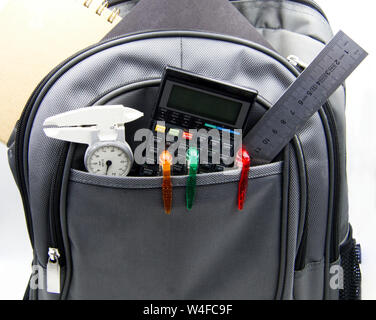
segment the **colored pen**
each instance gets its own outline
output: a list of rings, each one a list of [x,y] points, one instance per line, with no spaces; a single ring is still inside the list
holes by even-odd
[[[197,149],[193,147],[192,147],[190,148],[189,148],[186,155],[188,170],[188,175],[186,187],[186,206],[188,210],[191,210],[194,200],[196,188],[196,177],[198,169],[199,159],[199,153]]]
[[[172,213],[171,212],[172,204],[172,188],[171,175],[172,155],[166,150],[161,153],[161,154],[159,158],[159,162],[161,167],[162,167],[163,178],[162,187],[162,193],[165,213],[168,214]]]
[[[248,175],[251,161],[248,153],[244,148],[240,148],[237,153],[235,165],[240,168],[242,168],[238,188],[238,209],[241,210],[243,209],[248,187]]]

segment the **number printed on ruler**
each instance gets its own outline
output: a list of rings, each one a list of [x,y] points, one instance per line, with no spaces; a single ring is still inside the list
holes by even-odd
[[[267,111],[257,124],[254,126],[245,139],[245,142],[251,154],[252,158],[264,163],[270,162],[289,142],[294,136],[298,130],[302,128],[309,118],[326,102],[329,97],[345,80],[366,57],[367,53],[344,33],[340,30],[312,62],[285,92],[271,109]]]

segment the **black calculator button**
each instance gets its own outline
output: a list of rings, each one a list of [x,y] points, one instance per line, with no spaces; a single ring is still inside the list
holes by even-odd
[[[209,173],[213,172],[212,167],[212,166],[205,165],[201,165],[199,168],[199,173]]]
[[[190,121],[188,120],[183,120],[181,123],[182,126],[188,129],[190,129]]]
[[[225,170],[225,167],[221,165],[215,165],[214,167],[214,171],[217,172],[221,172]]]
[[[153,170],[149,168],[143,168],[142,173],[140,173],[144,176],[153,176],[154,174],[154,170]]]
[[[173,166],[173,173],[176,175],[183,175],[185,173],[184,166],[185,165],[180,164],[176,164],[174,165]]]
[[[204,124],[204,122],[202,120],[198,119],[194,119],[193,122],[198,126],[202,127]]]

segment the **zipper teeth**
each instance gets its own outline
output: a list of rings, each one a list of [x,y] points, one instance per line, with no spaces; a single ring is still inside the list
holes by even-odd
[[[338,188],[338,177],[340,176],[339,165],[337,165],[334,170],[333,183],[333,194],[332,219],[331,236],[331,243],[329,256],[330,262],[334,262],[338,258],[339,254],[339,243],[338,220],[339,216],[338,207],[339,197]],[[329,128],[329,132],[327,132],[331,135],[333,150],[333,164],[339,163],[338,157],[339,153],[337,130],[331,104],[328,100],[323,106],[322,110],[325,115],[327,119]],[[303,267],[304,259],[306,252],[306,244],[304,239],[306,239],[306,226],[305,224],[301,244],[298,251],[297,259],[297,263],[301,267]],[[303,71],[305,69],[304,65],[301,65],[299,60],[292,59],[292,62],[297,64],[297,67],[301,67]]]
[[[48,216],[49,220],[49,243],[49,247],[55,248],[59,250],[62,262],[64,260],[64,250],[63,242],[61,238],[60,225],[60,207],[59,209],[60,200],[61,182],[62,172],[64,168],[66,158],[66,154],[68,149],[68,143],[65,143],[59,155],[59,161],[57,167],[56,173],[51,185],[50,197],[49,214]]]
[[[301,152],[296,154],[299,168],[300,166],[299,172],[302,171],[302,174],[299,174],[299,181],[301,190],[300,191],[300,206],[301,206],[299,214],[299,218],[303,222],[301,223],[298,231],[299,239],[300,240],[297,247],[297,252],[295,262],[295,269],[299,270],[303,269],[304,265],[304,257],[306,249],[307,227],[308,229],[307,222],[308,201],[307,200],[308,196],[307,175],[308,177],[306,162],[300,140],[298,138],[299,144],[299,150],[295,150]]]
[[[331,232],[331,237],[330,258],[331,262],[335,261],[336,253],[338,250],[337,246],[338,240],[337,232],[334,231],[337,230],[336,218],[337,214],[337,207],[336,203],[338,202],[338,189],[336,184],[338,180],[338,165],[334,172],[333,182],[334,188],[333,205],[333,209],[331,210],[333,214],[332,220],[333,228],[334,232]],[[329,116],[330,110],[330,103],[326,102],[321,109],[326,117],[328,122],[329,130],[328,134],[330,134],[332,139],[333,151],[333,163],[337,163],[338,155],[338,145],[334,136],[333,131],[336,132],[335,124],[334,124],[331,113]],[[304,267],[307,247],[307,235],[308,230],[307,220],[305,220],[301,240],[297,253],[296,261],[295,262],[297,270],[300,270]]]
[[[339,254],[339,228],[338,224],[339,218],[338,202],[339,204],[338,180],[340,175],[339,160],[338,158],[339,154],[339,147],[338,142],[337,129],[331,105],[328,101],[324,107],[324,111],[327,116],[333,142],[333,161],[336,165],[334,171],[334,180],[333,187],[334,185],[333,200],[333,212],[332,221],[331,242],[332,244],[329,259],[330,257],[330,262],[334,262],[338,258]]]

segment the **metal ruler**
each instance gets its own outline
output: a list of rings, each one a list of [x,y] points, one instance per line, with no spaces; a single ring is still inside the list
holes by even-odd
[[[252,158],[260,163],[268,163],[272,161],[289,142],[294,136],[298,130],[302,128],[309,118],[320,109],[330,96],[345,80],[366,57],[367,53],[343,32],[339,31],[312,62],[284,93],[272,108],[265,113],[264,115],[250,131],[244,139],[243,143],[247,148]]]

